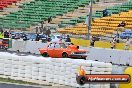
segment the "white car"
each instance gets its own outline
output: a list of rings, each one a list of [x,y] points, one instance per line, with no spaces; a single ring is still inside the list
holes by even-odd
[[[51,42],[61,42],[59,41],[63,38],[62,37],[61,35],[52,35],[51,38]]]

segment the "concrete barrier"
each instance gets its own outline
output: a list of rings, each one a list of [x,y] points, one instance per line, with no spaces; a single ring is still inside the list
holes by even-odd
[[[132,66],[132,51],[120,50],[110,49],[96,48],[89,48],[90,52],[89,54],[89,58],[92,60],[96,60],[106,62],[111,62],[117,64],[121,64],[125,65],[128,64]]]
[[[14,51],[25,52],[29,52],[33,54],[41,54],[39,52],[39,48],[42,48],[46,46],[47,44],[48,43],[43,43],[39,41],[29,41],[31,40],[26,41],[20,40],[13,40],[12,43],[12,48],[11,48],[8,50]]]
[[[19,52],[29,52],[33,54],[40,54],[39,49],[39,48],[43,48],[47,46],[47,43],[43,43],[39,41],[35,41],[27,40],[29,41],[17,40],[12,40],[12,48],[8,49],[11,51],[18,51],[19,49]],[[81,47],[83,46],[79,47],[82,49],[86,49],[86,47]]]
[[[76,79],[76,74],[78,73],[77,69],[81,66],[82,66],[87,70],[88,74],[92,73],[93,74],[97,73],[104,74],[110,74],[112,71],[112,65],[109,63],[100,62],[89,60],[78,60],[66,58],[48,58],[33,56],[27,55],[29,56],[18,56],[14,54],[0,52],[0,72],[1,76],[5,76],[13,79],[26,80],[39,80],[43,81],[46,80],[47,82],[61,84],[76,87],[88,87],[92,86],[92,88],[110,88],[110,86],[109,84],[104,87],[103,85],[99,84],[95,86],[96,85],[91,85],[87,84],[82,86],[77,84]],[[98,70],[98,72],[95,71]]]

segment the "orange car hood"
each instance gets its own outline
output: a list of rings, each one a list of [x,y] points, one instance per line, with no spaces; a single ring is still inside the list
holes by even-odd
[[[67,48],[78,50],[77,46],[75,45],[69,45]]]
[[[78,49],[76,45],[70,45],[66,48],[74,50],[75,52],[79,52],[77,51],[82,52],[87,52],[87,50],[82,49]]]
[[[78,49],[76,45],[69,45],[67,48],[67,49],[64,48],[64,50],[73,50],[71,51],[78,52],[87,52],[87,50],[82,49]],[[46,47],[44,48],[40,48],[39,50],[40,52],[43,51],[47,50],[49,48]]]

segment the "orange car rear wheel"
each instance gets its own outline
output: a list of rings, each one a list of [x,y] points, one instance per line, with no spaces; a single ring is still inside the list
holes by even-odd
[[[44,57],[48,57],[49,56],[47,52],[45,52],[41,55]]]
[[[67,53],[63,53],[62,56],[64,58],[68,58],[68,54]]]

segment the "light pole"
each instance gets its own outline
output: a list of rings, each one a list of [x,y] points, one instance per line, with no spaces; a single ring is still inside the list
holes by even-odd
[[[90,3],[90,9],[88,19],[88,39],[90,40],[91,31],[91,27],[92,17],[92,12],[93,0],[91,0]]]

